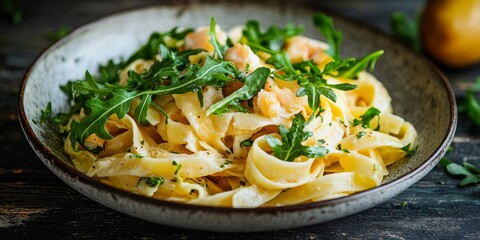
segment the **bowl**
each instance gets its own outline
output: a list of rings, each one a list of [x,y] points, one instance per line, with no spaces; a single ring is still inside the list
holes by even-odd
[[[419,180],[433,168],[444,154],[454,135],[457,119],[454,95],[449,83],[442,73],[420,55],[413,52],[399,42],[378,30],[328,10],[312,5],[304,5],[296,3],[274,2],[267,4],[239,1],[241,2],[181,3],[155,6],[116,13],[80,27],[50,47],[40,55],[27,71],[21,84],[18,111],[20,122],[27,140],[42,162],[56,175],[68,185],[91,199],[111,208],[136,217],[161,224],[194,229],[217,231],[264,231],[298,227],[320,223],[353,214],[375,206],[395,196]],[[210,17],[215,16],[219,24],[225,29],[243,24],[250,19],[256,19],[264,26],[275,24],[282,26],[289,22],[305,25],[305,35],[322,39],[312,23],[312,15],[319,10],[333,17],[337,28],[343,32],[342,56],[360,57],[382,48],[385,52],[377,64],[374,75],[381,80],[391,95],[394,112],[413,124],[418,132],[418,152],[388,167],[389,173],[380,186],[344,197],[311,203],[288,206],[238,209],[190,205],[153,199],[121,190],[102,183],[81,173],[74,168],[63,148],[63,136],[58,133],[53,125],[40,123],[41,110],[51,101],[53,113],[68,111],[67,98],[58,87],[69,80],[82,78],[87,68],[91,73],[97,69],[97,65],[111,59],[125,58],[147,40],[151,32],[168,30],[175,26],[194,27],[209,24]]]

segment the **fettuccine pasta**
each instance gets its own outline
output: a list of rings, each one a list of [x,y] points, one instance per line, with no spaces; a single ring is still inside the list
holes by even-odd
[[[191,204],[243,208],[289,205],[312,202],[344,196],[379,186],[388,173],[387,166],[406,156],[415,143],[416,133],[414,126],[392,112],[391,99],[385,87],[371,74],[363,70],[352,76],[341,76],[342,68],[338,68],[327,75],[328,64],[339,60],[328,51],[333,47],[323,42],[300,35],[286,36],[278,49],[266,50],[255,46],[252,39],[245,35],[245,28],[236,28],[227,33],[217,26],[201,27],[185,34],[184,38],[163,37],[165,47],[152,58],[141,56],[125,65],[118,73],[118,86],[131,86],[136,76],[145,76],[155,68],[167,64],[167,48],[179,57],[183,51],[202,49],[184,58],[186,67],[175,72],[180,78],[156,74],[150,81],[160,81],[154,90],[169,87],[189,77],[190,66],[204,67],[212,59],[228,63],[238,70],[241,81],[229,81],[224,72],[216,75],[221,83],[206,85],[182,93],[139,95],[139,87],[135,89],[138,96],[126,104],[125,115],[116,112],[107,116],[103,131],[88,134],[83,142],[71,141],[72,136],[65,140],[65,150],[70,156],[76,168],[87,175],[124,190],[154,198]],[[317,103],[300,79],[291,79],[286,68],[279,68],[273,59],[274,51],[281,53],[294,68],[303,63],[313,64],[324,73],[317,76],[329,84],[322,87],[355,85],[354,89],[329,88],[334,97],[322,90]],[[256,76],[257,69],[268,69],[264,82],[255,93],[231,102],[227,110],[212,112],[222,100],[234,94]],[[93,103],[87,102],[89,106],[72,115],[65,130],[72,135],[75,128],[88,122],[88,117],[96,111]],[[306,135],[301,144],[286,150],[288,146],[286,136],[279,129],[288,130],[291,135],[295,128]],[[276,151],[300,151],[302,145],[308,150],[292,159],[282,159]],[[106,102],[115,97],[105,97]],[[271,142],[284,143],[277,146]]]

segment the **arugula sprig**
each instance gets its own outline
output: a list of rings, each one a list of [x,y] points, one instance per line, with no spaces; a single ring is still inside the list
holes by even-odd
[[[280,159],[287,161],[292,161],[301,156],[305,156],[309,158],[325,156],[328,152],[328,149],[322,146],[305,146],[301,143],[306,140],[314,134],[309,131],[304,131],[305,125],[305,121],[304,117],[300,114],[296,114],[293,119],[292,124],[289,130],[284,125],[279,126],[279,131],[281,136],[281,140],[271,135],[266,135],[266,140],[269,145],[273,150],[274,156]]]
[[[99,98],[94,96],[85,102],[85,108],[87,116],[83,118],[81,122],[73,121],[71,126],[70,139],[73,147],[77,142],[87,149],[84,143],[87,137],[94,133],[99,137],[103,139],[111,139],[112,137],[105,129],[106,122],[111,115],[116,114],[118,118],[123,118],[130,109],[131,101],[138,98],[142,100],[140,105],[135,112],[135,118],[141,123],[146,123],[146,114],[148,107],[152,101],[153,96],[180,94],[188,92],[197,92],[201,91],[201,87],[209,85],[220,86],[227,78],[236,76],[239,72],[231,62],[213,59],[211,56],[207,56],[203,66],[196,64],[189,65],[186,75],[178,79],[172,79],[171,84],[158,86],[154,89],[140,91],[122,88],[115,88],[105,99]],[[104,89],[98,87],[93,79],[87,76],[87,80],[91,85],[91,90],[96,93],[103,93]],[[88,149],[96,152],[102,149]],[[143,75],[148,75],[148,72]]]
[[[267,79],[270,75],[270,69],[264,67],[260,67],[246,77],[244,81],[244,85],[236,91],[230,95],[209,107],[206,113],[207,116],[213,113],[218,114],[222,114],[231,109],[237,109],[235,110],[245,111],[243,107],[241,106],[240,101],[249,99],[255,96],[264,86]]]
[[[281,50],[285,42],[285,40],[291,37],[302,34],[304,31],[303,25],[296,26],[289,22],[285,27],[286,28],[281,28],[275,25],[270,26],[265,32],[261,33],[259,22],[254,20],[250,20],[245,24],[245,28],[243,31],[244,40],[254,51],[259,50],[267,50],[267,52],[273,51],[277,52]]]
[[[253,51],[262,51],[271,55],[266,61],[282,71],[274,73],[275,77],[287,81],[297,81],[300,87],[296,94],[298,96],[307,96],[309,106],[316,114],[320,108],[320,98],[322,94],[333,101],[336,101],[336,95],[333,89],[348,91],[357,88],[356,85],[347,83],[343,84],[328,84],[326,76],[341,77],[345,78],[356,79],[359,73],[369,67],[373,69],[378,58],[383,54],[383,50],[377,51],[360,59],[350,58],[343,60],[340,59],[340,46],[342,39],[342,34],[335,29],[332,18],[320,13],[314,15],[314,24],[326,38],[330,46],[327,52],[334,59],[322,70],[311,60],[294,64],[290,61],[287,53],[282,50],[285,39],[299,34],[303,32],[303,28],[294,26],[290,24],[284,29],[274,26],[270,27],[266,32],[262,33],[258,22],[254,21],[247,22],[245,30],[243,32],[245,43],[251,47]]]

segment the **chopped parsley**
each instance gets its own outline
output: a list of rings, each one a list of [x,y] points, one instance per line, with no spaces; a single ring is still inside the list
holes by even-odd
[[[348,149],[342,148],[341,144],[338,144],[336,148],[338,150],[342,151],[346,153],[350,153],[350,151]]]
[[[172,164],[174,166],[176,166],[176,168],[174,172],[174,175],[178,175],[177,174],[181,168],[182,166],[183,165],[177,162],[178,161],[173,161]]]
[[[242,141],[240,144],[241,147],[251,147],[253,143],[254,142],[250,139],[249,139]]]
[[[231,161],[227,160],[219,166],[222,168],[226,168],[225,167],[232,163]]]
[[[143,158],[145,157],[141,155],[134,153],[136,154],[131,154],[130,153],[129,158]]]
[[[163,184],[164,184],[165,180],[163,177],[140,177],[137,182],[137,186],[141,184],[141,183],[145,183],[148,186],[153,188],[154,187],[158,187]]]
[[[366,134],[366,132],[365,131],[361,131],[356,134],[357,139],[359,139],[365,136]]]

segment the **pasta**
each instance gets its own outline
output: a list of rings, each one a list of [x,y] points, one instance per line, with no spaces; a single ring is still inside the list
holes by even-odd
[[[392,112],[390,96],[380,81],[363,69],[353,76],[341,75],[342,65],[327,73],[329,64],[340,60],[331,53],[332,46],[299,34],[283,34],[277,49],[259,40],[260,47],[245,33],[252,24],[225,32],[216,23],[187,32],[182,36],[159,34],[163,44],[153,56],[137,54],[137,58],[119,66],[117,84],[96,85],[90,81],[89,86],[128,88],[133,93],[125,96],[134,99],[125,105],[125,115],[119,110],[104,110],[105,123],[98,132],[89,132],[81,142],[75,129],[89,122],[88,117],[96,112],[96,107],[118,98],[119,92],[113,88],[114,96],[105,95],[104,103],[88,100],[82,109],[72,114],[65,129],[70,135],[65,141],[65,150],[78,170],[105,183],[124,190],[154,198],[191,204],[241,208],[277,206],[312,202],[344,196],[380,185],[384,176],[388,174],[387,166],[406,156],[415,144],[416,132],[414,126]],[[201,70],[209,61],[224,64],[225,68],[208,79],[215,83],[195,86],[188,91],[159,94],[160,90],[186,82],[195,66],[198,74],[211,74]],[[288,150],[305,152],[283,160],[278,153],[285,150],[289,137],[298,144]],[[268,72],[257,92],[249,93],[249,81],[259,81],[260,70]],[[317,102],[308,87],[314,77],[325,82],[316,91],[320,93]],[[150,90],[140,89],[141,84],[150,84],[137,79],[148,79],[159,82]],[[296,69],[289,74],[288,69],[277,67],[284,60]],[[294,138],[294,129],[305,137],[300,140]],[[173,59],[174,68],[164,67]],[[232,66],[238,74],[227,73]],[[149,78],[153,68],[157,72]],[[71,87],[80,89],[81,83]],[[228,100],[228,105],[218,105]],[[100,96],[100,92],[88,96]],[[353,65],[357,62],[342,62]],[[285,56],[283,60],[274,57]],[[93,78],[88,75],[87,82]],[[230,81],[234,78],[242,81]]]

